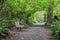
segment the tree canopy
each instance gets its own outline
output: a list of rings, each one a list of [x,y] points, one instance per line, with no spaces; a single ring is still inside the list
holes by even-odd
[[[0,0],[0,14],[1,16],[0,17],[12,19],[16,19],[17,18],[23,23],[24,22],[24,23],[28,23],[29,21],[28,22],[29,18],[30,16],[31,18],[31,14],[33,16],[35,12],[40,11],[45,11],[44,15],[45,13],[45,16],[46,14],[45,19],[47,19],[48,8],[51,3],[49,2],[54,1],[53,4],[54,2],[53,15],[53,16],[56,15],[60,16],[59,14],[60,12],[59,13],[60,4],[59,6],[60,2],[59,0],[46,0],[48,1],[44,0]],[[57,15],[57,13],[58,13],[58,14]],[[22,21],[23,21],[23,22],[22,22]]]

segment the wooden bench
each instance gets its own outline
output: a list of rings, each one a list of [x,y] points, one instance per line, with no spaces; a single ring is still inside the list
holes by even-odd
[[[19,29],[21,31],[24,26],[25,25],[20,25],[18,20],[17,22],[16,20],[15,25],[18,31]]]

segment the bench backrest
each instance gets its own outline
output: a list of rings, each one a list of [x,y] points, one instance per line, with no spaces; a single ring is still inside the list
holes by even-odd
[[[19,21],[16,21],[15,24],[16,27],[19,27],[20,26]]]

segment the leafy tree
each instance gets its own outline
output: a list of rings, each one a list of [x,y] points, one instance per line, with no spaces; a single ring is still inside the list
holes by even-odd
[[[52,23],[52,17],[53,13],[54,1],[51,0],[49,5],[48,7],[48,11],[47,15],[48,13],[47,17],[47,21],[48,23]]]

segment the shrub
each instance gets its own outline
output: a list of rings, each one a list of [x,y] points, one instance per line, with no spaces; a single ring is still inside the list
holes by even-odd
[[[4,37],[8,36],[9,32],[9,29],[5,27],[0,27],[0,37]]]
[[[47,27],[51,28],[52,31],[52,35],[58,38],[60,38],[60,21],[55,21],[57,22],[53,22],[52,24],[47,24]]]

